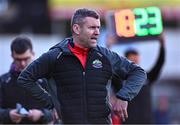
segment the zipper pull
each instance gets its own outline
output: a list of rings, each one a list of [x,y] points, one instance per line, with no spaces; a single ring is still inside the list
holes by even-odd
[[[58,54],[57,59],[59,59],[62,54],[62,52],[58,52],[60,53]]]
[[[83,70],[83,76],[85,76],[85,72]]]

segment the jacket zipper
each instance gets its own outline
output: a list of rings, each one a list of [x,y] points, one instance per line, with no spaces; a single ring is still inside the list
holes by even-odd
[[[88,118],[87,120],[88,115],[87,110],[87,90],[86,79],[85,81],[86,77],[85,79],[86,75],[86,69],[88,65],[88,61],[92,52],[93,51],[89,51],[86,62],[86,65],[85,70],[79,59],[73,54],[72,55],[78,60],[80,64],[82,69],[83,81],[83,88],[82,86],[83,90],[83,111],[84,113],[82,115],[83,121],[84,119],[83,123],[88,123]]]
[[[87,118],[87,95],[86,82],[85,77],[86,73],[87,72],[83,71],[83,101],[84,105],[83,103],[84,110],[84,114],[83,112],[84,116],[83,115],[84,118],[84,123],[88,123]]]
[[[87,56],[86,65],[85,69],[83,68],[84,69],[83,72],[83,84],[84,86],[83,87],[84,91],[83,92],[84,102],[83,100],[84,104],[84,114],[85,116],[84,123],[88,124],[88,116],[87,109],[88,111],[87,105],[87,101],[88,103],[87,98],[87,90],[86,77],[86,69],[88,65],[90,58],[90,54],[91,56],[92,51],[90,50]]]
[[[74,56],[79,62],[81,66],[82,70],[82,75],[83,81],[82,85],[83,91],[82,89],[83,99],[83,112],[82,117],[84,121],[82,122],[84,123],[88,123],[87,114],[87,97],[86,86],[86,82],[85,77],[86,73],[84,68],[79,59],[73,54],[72,56]],[[87,62],[86,63],[87,65]]]

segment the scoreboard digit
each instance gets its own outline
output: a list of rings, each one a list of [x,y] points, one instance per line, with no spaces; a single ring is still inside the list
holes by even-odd
[[[139,38],[139,40],[149,38],[155,38],[163,32],[163,27],[161,13],[160,9],[157,7],[149,7],[145,8],[134,8],[133,10],[129,9],[125,9],[113,12],[111,18],[112,22],[111,20],[110,22],[115,24],[111,24],[113,29],[113,30],[117,36],[118,37],[124,39],[124,40],[133,38]]]
[[[149,28],[149,34],[153,35],[160,34],[162,33],[163,29],[162,23],[161,12],[159,8],[155,7],[150,7],[146,9],[147,13],[150,15],[150,14],[155,16],[150,16],[149,17],[148,23],[151,25],[155,25],[153,28],[153,26]]]
[[[148,35],[148,29],[149,28],[145,27],[148,23],[148,15],[146,9],[142,8],[137,8],[133,10],[134,13],[137,18],[138,17],[137,19],[136,17],[135,23],[135,30],[136,28],[135,33],[137,36],[144,36]]]
[[[119,37],[120,36],[127,37],[131,37],[135,36],[135,31],[134,33],[135,29],[134,24],[133,22],[135,21],[135,17],[132,11],[127,9],[127,10],[120,11],[115,13],[115,19],[116,31]],[[122,21],[119,21],[120,20]]]

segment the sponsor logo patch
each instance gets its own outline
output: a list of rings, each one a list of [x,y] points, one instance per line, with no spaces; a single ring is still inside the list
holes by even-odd
[[[93,61],[92,66],[95,68],[102,68],[103,66],[102,67],[102,62],[98,59],[97,59]]]

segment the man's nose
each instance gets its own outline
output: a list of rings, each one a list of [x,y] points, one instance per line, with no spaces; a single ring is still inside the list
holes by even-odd
[[[26,61],[20,61],[20,65],[24,67],[26,66]]]
[[[98,35],[100,34],[100,32],[99,28],[96,28],[95,30],[95,34]]]

